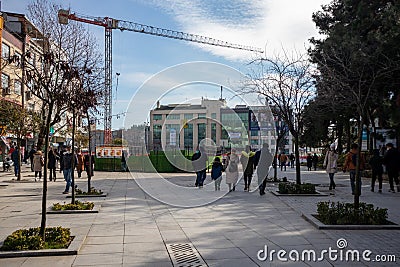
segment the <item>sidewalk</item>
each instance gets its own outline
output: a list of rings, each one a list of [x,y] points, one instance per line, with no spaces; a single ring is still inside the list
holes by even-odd
[[[320,251],[329,247],[337,248],[336,241],[340,238],[346,238],[349,249],[369,249],[375,254],[397,254],[397,263],[400,262],[399,246],[400,230],[354,231],[318,230],[300,217],[301,213],[315,213],[317,201],[353,201],[350,192],[348,174],[338,173],[336,177],[337,186],[334,195],[323,197],[277,197],[270,193],[260,197],[257,190],[251,193],[243,192],[243,182],[238,186],[236,191],[223,196],[223,192],[227,189],[223,179],[220,192],[214,192],[212,183],[201,190],[193,188],[183,191],[172,183],[159,183],[162,179],[156,174],[133,174],[134,178],[128,173],[116,173],[96,172],[92,185],[108,194],[107,198],[91,199],[96,204],[101,204],[101,208],[99,214],[47,215],[47,226],[57,226],[70,227],[72,234],[81,233],[87,236],[79,255],[73,256],[0,259],[0,266],[190,266],[176,264],[178,259],[189,259],[203,261],[203,266],[380,266],[383,264],[362,261],[357,263],[339,262],[325,260],[321,262],[279,262],[275,253],[274,260],[259,261],[256,254],[267,245],[269,251],[283,249],[288,252],[294,249],[301,251],[305,249]],[[23,172],[23,183],[8,183],[14,176],[0,174],[0,185],[9,184],[0,188],[0,241],[16,229],[40,226],[41,183],[34,182],[30,172]],[[369,192],[369,180],[364,180],[361,200],[389,209],[389,220],[400,224],[400,214],[398,206],[400,193],[388,193],[388,184],[384,185],[383,194]],[[48,207],[57,202],[69,202],[61,193],[66,185],[58,172],[57,182],[49,182],[48,197]],[[144,193],[137,183],[141,185],[159,198],[174,203],[192,204],[205,198],[220,199],[210,204],[191,208],[179,208],[164,204]],[[324,171],[302,171],[303,182],[309,182],[327,184],[329,179]],[[194,174],[164,174],[167,181],[186,186],[193,186]],[[295,179],[294,168],[278,174],[280,178],[286,176],[290,179]],[[78,187],[86,189],[86,179],[77,179]],[[327,187],[319,187],[318,191],[329,191]],[[395,263],[385,263],[385,266],[396,266]],[[270,184],[268,190],[276,190]],[[207,182],[211,182],[208,174]],[[258,179],[253,177],[253,183]]]

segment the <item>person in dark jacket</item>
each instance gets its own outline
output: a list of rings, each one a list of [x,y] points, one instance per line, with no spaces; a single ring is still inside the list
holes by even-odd
[[[20,151],[18,147],[15,147],[15,148],[11,154],[11,160],[13,161],[14,169],[14,173],[16,177],[18,177],[20,162]]]
[[[251,151],[251,149],[249,145],[247,145],[245,149],[245,151],[242,151],[240,159],[241,164],[242,164],[245,186],[244,190],[246,191],[250,191],[250,186],[254,170],[254,159],[255,153]]]
[[[89,177],[89,173],[91,178],[92,177],[94,176],[95,155],[91,155],[91,159],[89,155],[90,154],[86,154],[84,158],[84,163],[86,172],[88,177]]]
[[[372,175],[371,188],[371,192],[374,192],[374,188],[377,177],[378,178],[379,186],[379,193],[382,193],[382,182],[383,168],[382,163],[383,165],[383,160],[381,156],[380,157],[380,153],[379,149],[374,149],[373,152],[373,156],[370,158],[369,163],[372,169]]]
[[[220,191],[220,186],[222,179],[222,173],[224,170],[224,169],[219,157],[215,157],[212,167],[211,174],[212,181],[213,179],[215,183],[215,191]]]
[[[29,153],[29,157],[31,166],[31,171],[35,171],[33,169],[33,161],[34,155],[36,152],[35,146],[32,146],[32,147]]]
[[[306,157],[307,167],[308,171],[311,171],[312,170],[313,158],[311,154],[308,154],[307,159]]]
[[[193,168],[196,173],[196,179],[195,186],[197,186],[202,189],[205,178],[206,180],[207,158],[207,154],[203,146],[200,145],[192,157],[192,162]]]
[[[52,147],[49,148],[48,157],[48,163],[49,175],[49,179],[51,182],[54,178],[54,183],[56,180],[56,165],[58,158],[58,156]]]
[[[314,171],[318,170],[317,169],[318,162],[319,158],[315,152],[312,158],[312,160]]]
[[[64,178],[66,182],[66,187],[63,193],[63,194],[67,194],[69,193],[69,189],[71,185],[72,181],[72,168],[73,164],[74,156],[70,151],[70,146],[69,146],[63,155],[63,163],[62,165]]]
[[[399,173],[400,157],[399,153],[394,147],[392,143],[388,143],[386,146],[387,150],[384,157],[383,162],[386,167],[387,172],[389,180],[390,187],[389,191],[394,193],[395,192],[394,187],[394,183],[395,181],[397,187],[397,191],[400,192],[399,179]]]

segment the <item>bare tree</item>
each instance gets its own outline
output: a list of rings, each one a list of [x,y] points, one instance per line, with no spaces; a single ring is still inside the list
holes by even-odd
[[[71,99],[81,99],[83,104],[86,94],[93,95],[92,91],[87,86],[101,83],[102,72],[100,55],[97,51],[95,40],[92,36],[83,26],[76,23],[71,23],[67,26],[58,24],[57,13],[60,7],[47,0],[35,0],[28,6],[29,16],[32,22],[37,26],[38,30],[41,34],[39,42],[42,46],[40,52],[27,51],[23,56],[25,61],[25,78],[24,82],[32,93],[34,95],[41,100],[41,110],[42,124],[40,128],[38,143],[38,149],[44,148],[45,167],[47,163],[49,141],[49,131],[50,127],[60,122],[62,117],[71,109]],[[46,216],[47,184],[47,168],[44,168],[42,207],[42,214],[40,236],[45,240]],[[37,53],[36,61],[30,60],[34,53]],[[75,87],[77,79],[80,85]]]
[[[253,72],[249,76],[245,86],[241,89],[241,93],[254,93],[267,99],[270,105],[275,106],[288,128],[289,132],[292,134],[295,147],[296,167],[296,183],[301,184],[300,164],[299,153],[299,138],[302,127],[303,113],[304,108],[307,104],[315,95],[314,81],[313,74],[314,69],[312,65],[308,60],[306,56],[295,53],[291,56],[284,51],[283,56],[276,56],[272,58],[260,58],[251,62]]]

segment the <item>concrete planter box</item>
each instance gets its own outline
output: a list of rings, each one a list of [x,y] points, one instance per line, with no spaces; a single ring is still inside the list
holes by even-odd
[[[86,195],[88,194],[84,195],[86,194],[76,194],[75,197],[78,198],[88,198],[103,197],[107,197],[108,194],[106,193],[102,193],[104,194],[96,195],[94,194],[90,195],[92,194]],[[67,195],[66,198],[72,198],[72,196],[71,195]]]
[[[52,256],[60,256],[77,255],[83,244],[85,240],[86,236],[82,235],[78,235],[73,238],[68,248],[64,249],[47,249],[39,250],[17,251],[0,251],[0,258],[8,258],[25,257],[29,257]]]
[[[95,205],[92,210],[63,210],[55,211],[50,208],[48,210],[46,213],[49,214],[73,214],[90,213],[98,213],[101,207],[101,205]]]
[[[318,229],[325,230],[400,230],[400,225],[396,224],[380,225],[328,225],[324,224],[315,217],[315,215],[310,215],[302,214],[302,218],[303,218],[310,223],[315,227]],[[388,221],[391,223],[393,222]]]
[[[315,191],[317,192],[314,194],[282,194],[277,191],[272,191],[270,192],[276,196],[320,196],[318,197],[323,196],[329,196],[329,194],[326,194],[319,191]]]

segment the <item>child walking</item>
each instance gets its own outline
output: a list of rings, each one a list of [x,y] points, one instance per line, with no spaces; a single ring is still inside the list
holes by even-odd
[[[219,157],[215,157],[212,167],[211,176],[212,180],[214,180],[215,184],[215,191],[220,191],[220,186],[222,178],[223,166],[221,162]]]

